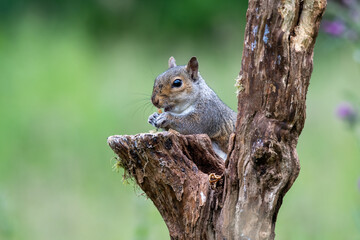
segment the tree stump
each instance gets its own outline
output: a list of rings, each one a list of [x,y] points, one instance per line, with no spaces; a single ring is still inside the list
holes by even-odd
[[[305,100],[313,65],[313,50],[321,19],[326,6],[326,0],[249,0],[243,55],[240,72],[236,84],[238,91],[238,113],[235,133],[230,138],[228,157],[225,162],[214,153],[208,135],[181,135],[174,131],[151,134],[140,134],[132,136],[112,136],[108,138],[108,144],[119,157],[120,163],[157,207],[168,227],[171,239],[250,239],[254,240],[274,239],[276,218],[284,196],[298,176],[300,167],[296,149],[298,138],[303,128],[305,119]]]

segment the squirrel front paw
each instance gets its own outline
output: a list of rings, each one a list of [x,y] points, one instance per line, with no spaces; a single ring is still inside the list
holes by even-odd
[[[150,124],[157,128],[165,128],[167,124],[167,122],[166,113],[162,113],[160,114],[156,112],[149,116],[148,121]]]
[[[156,120],[159,115],[157,112],[154,112],[153,114],[149,116],[148,120],[148,124],[149,123],[155,127],[156,127],[155,124],[156,124]]]

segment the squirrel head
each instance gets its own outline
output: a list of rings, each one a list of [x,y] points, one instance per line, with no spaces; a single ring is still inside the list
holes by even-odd
[[[158,76],[155,80],[151,100],[154,105],[159,108],[164,108],[165,112],[181,113],[182,112],[192,105],[200,93],[199,89],[201,88],[200,83],[203,80],[199,74],[198,69],[198,62],[196,57],[192,57],[189,61],[187,65],[181,66],[177,66],[176,62],[174,57],[170,57],[168,63],[168,70]]]

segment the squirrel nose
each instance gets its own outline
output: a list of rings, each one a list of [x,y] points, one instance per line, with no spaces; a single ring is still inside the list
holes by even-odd
[[[159,99],[154,96],[156,95],[153,95],[151,99],[151,100],[154,106],[155,105],[157,107],[158,107],[159,101]]]

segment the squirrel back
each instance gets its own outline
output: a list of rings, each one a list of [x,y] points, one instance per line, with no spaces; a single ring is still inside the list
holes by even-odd
[[[198,72],[198,62],[196,57],[192,57],[186,66],[177,66],[173,57],[169,58],[169,69],[158,76],[155,80],[151,100],[154,105],[159,108],[164,108],[164,112],[160,114],[156,113],[152,114],[149,118],[149,123],[156,127],[167,130],[171,128],[182,134],[200,134],[204,133],[208,135],[212,141],[215,152],[222,158],[226,158],[226,154],[228,150],[228,142],[230,134],[235,130],[236,113],[223,103],[213,90],[205,83],[205,81]]]

